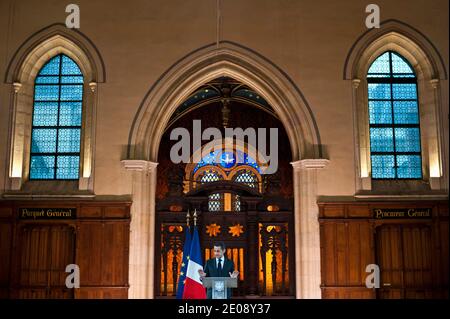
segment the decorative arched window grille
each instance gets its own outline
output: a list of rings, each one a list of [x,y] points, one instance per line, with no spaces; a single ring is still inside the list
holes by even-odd
[[[222,211],[223,209],[223,194],[219,193],[209,194],[208,205],[208,210],[212,212],[213,211]],[[223,179],[221,175],[213,169],[207,169],[203,174],[199,176],[198,180],[203,184],[204,183],[208,183],[218,181],[222,179]]]
[[[77,64],[70,58],[63,53],[50,59],[40,70],[35,80],[30,159],[30,179],[37,180],[75,180],[79,178],[80,160],[80,152],[83,94],[83,75]]]
[[[202,183],[206,183],[218,181],[224,178],[218,173],[218,172],[213,169],[209,169],[205,171],[204,172],[203,174],[199,176],[198,180]]]
[[[245,169],[241,169],[234,177],[234,181],[238,183],[242,183],[248,186],[253,188],[257,188],[258,186],[258,178],[254,172],[250,170]]]
[[[188,174],[191,176],[191,180],[195,181],[194,185],[224,180],[231,180],[237,183],[241,183],[249,187],[260,190],[261,179],[260,172],[260,168],[257,162],[249,155],[245,152],[238,150],[228,151],[220,150],[216,150],[204,156],[192,169]],[[208,211],[241,211],[241,204],[239,195],[228,193],[215,193],[209,195],[208,206]]]
[[[387,51],[378,57],[369,68],[367,76],[368,89],[369,120],[372,179],[422,179],[422,164],[418,97],[417,88],[417,79],[413,69],[403,57],[392,51]]]

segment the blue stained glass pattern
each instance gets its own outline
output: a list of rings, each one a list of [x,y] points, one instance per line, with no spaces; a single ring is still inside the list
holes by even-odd
[[[189,107],[204,100],[211,99],[215,97],[219,97],[220,95],[216,90],[209,88],[205,88],[197,91],[193,94],[183,103],[182,107],[185,108]]]
[[[221,180],[221,178],[219,174],[216,171],[212,170],[207,170],[209,171],[205,171],[205,173],[201,176],[200,180],[202,183],[206,183],[213,182]]]
[[[35,102],[34,106],[33,117],[33,126],[56,126],[58,117],[58,102]]]
[[[381,179],[398,178],[422,178],[421,163],[421,148],[417,86],[414,70],[406,60],[395,52],[389,51],[381,55],[371,66],[367,75],[368,86],[370,135],[372,163],[372,177]]]
[[[60,70],[60,56],[55,56],[46,63],[41,69],[39,73],[39,75],[58,75]]]
[[[77,64],[65,55],[58,55],[49,60],[39,72],[35,81],[32,137],[31,146],[30,179],[78,179],[79,171],[79,164],[82,110],[83,76]]]
[[[398,166],[397,170],[398,178],[405,179],[417,179],[422,177],[422,170],[421,155],[397,155],[397,166]]]
[[[419,115],[418,110],[417,101],[394,101],[394,124],[419,124]]]
[[[415,77],[414,72],[407,62],[401,57],[395,53],[393,52],[391,53],[392,63],[392,73],[402,75],[400,76],[411,75]]]
[[[386,52],[381,55],[373,62],[368,71],[368,77],[374,78],[393,77],[414,78],[415,76],[414,70],[412,68],[401,56],[394,52]]]
[[[60,104],[59,125],[62,126],[81,126],[82,108],[82,102],[61,102]]]
[[[70,58],[64,55],[62,55],[62,74],[65,75],[77,75],[81,74],[81,71],[76,63]]]
[[[371,76],[377,75],[380,76],[385,76],[389,77],[390,75],[390,67],[389,56],[389,52],[386,52],[380,56],[373,62],[368,71],[368,75]]]
[[[376,179],[390,179],[395,178],[395,159],[394,155],[373,155],[371,156],[372,166],[372,177]]]
[[[64,85],[62,86],[61,87],[61,99],[62,101],[66,101],[71,100],[71,101],[82,100],[82,95],[83,89],[82,85]]]
[[[222,206],[223,199],[223,195],[219,193],[216,193],[209,195],[208,208],[208,210],[211,212],[216,211],[220,211],[223,205]]]
[[[57,163],[56,178],[59,179],[78,179],[79,169],[79,156],[58,156],[57,159]]]
[[[54,156],[31,156],[30,167],[30,178],[33,179],[52,179],[54,174],[54,170],[55,158]]]
[[[225,168],[230,168],[234,166],[236,162],[236,158],[233,152],[223,152],[220,157],[220,165]]]
[[[254,159],[250,156],[246,154],[245,153],[245,157],[246,157],[244,162],[245,164],[254,167],[260,174],[261,170],[261,169],[257,163],[255,159]]]
[[[35,85],[35,101],[57,101],[59,98],[59,86],[57,85]]]
[[[58,152],[67,153],[78,153],[80,150],[80,129],[60,129],[58,133]]]
[[[396,152],[420,152],[420,133],[418,128],[395,128],[395,134]]]
[[[192,173],[197,184],[211,183],[223,180],[231,180],[236,183],[241,183],[255,189],[259,190],[258,174],[248,166],[253,167],[259,171],[259,167],[255,160],[245,152],[238,150],[229,151],[225,149],[211,152],[203,157],[200,162],[196,165]],[[209,194],[208,203],[208,209],[210,212],[223,211],[225,206],[225,199],[230,198],[220,193]],[[240,212],[241,204],[239,196],[231,194],[231,210]],[[196,171],[200,168],[207,165],[216,166],[203,168],[198,174],[194,175]]]
[[[260,173],[261,171],[261,169],[256,161],[253,157],[246,153],[239,150],[237,150],[236,153],[237,161],[238,165],[246,165],[250,166],[254,168]]]
[[[255,188],[258,186],[258,181],[256,175],[251,171],[247,170],[243,170],[238,173],[237,174],[234,180],[235,182],[242,183],[250,187]]]
[[[194,173],[200,168],[207,165],[213,165],[217,163],[218,154],[222,152],[220,151],[213,151],[203,157],[200,161],[196,166],[193,171]]]
[[[417,95],[416,84],[393,84],[393,98],[401,100],[406,99],[413,99],[413,100],[417,99]]]
[[[390,84],[378,83],[369,83],[368,85],[369,99],[390,99],[391,97],[391,93]]]
[[[394,72],[393,77],[396,78],[415,78],[415,74],[395,74]]]
[[[240,197],[239,195],[235,195],[234,198],[233,204],[234,208],[234,211],[238,212],[241,211],[241,204]]]
[[[261,96],[255,92],[251,90],[247,89],[240,89],[233,92],[233,94],[234,97],[242,97],[253,101],[259,104],[262,104],[267,107],[270,107],[269,103]]]
[[[222,152],[222,150],[216,150],[218,151],[211,152],[203,157],[193,170],[194,173],[200,168],[207,165],[220,165],[225,168],[228,169],[234,166],[234,163],[226,159],[227,155]],[[238,165],[247,165],[255,168],[259,173],[261,168],[260,168],[255,159],[247,154],[239,150],[233,155],[234,162]],[[227,156],[231,159],[231,153]],[[225,164],[225,160],[230,162]]]
[[[34,129],[32,133],[32,142],[31,153],[52,153],[56,151],[56,137],[57,129],[44,129],[38,128],[40,129]]]
[[[393,136],[393,132],[392,128],[378,128],[370,127],[370,136],[371,152],[394,152]]]
[[[59,82],[59,76],[38,76],[36,79],[35,83],[38,84],[58,84]]]
[[[392,111],[391,102],[389,101],[369,101],[369,116],[370,124],[391,124],[392,122]]]
[[[74,83],[78,83],[82,84],[83,82],[83,76],[62,76],[61,79],[61,83],[64,84],[70,83],[70,84]]]

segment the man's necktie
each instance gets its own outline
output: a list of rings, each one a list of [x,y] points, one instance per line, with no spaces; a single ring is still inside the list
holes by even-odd
[[[219,259],[218,262],[218,268],[219,274],[222,270],[222,268],[221,259]]]

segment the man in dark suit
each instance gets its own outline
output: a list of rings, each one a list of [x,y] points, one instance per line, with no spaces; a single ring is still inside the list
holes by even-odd
[[[214,258],[209,259],[205,264],[204,270],[199,269],[199,273],[201,277],[225,277],[238,278],[239,272],[234,269],[234,265],[233,261],[224,256],[226,250],[224,242],[218,242],[214,244]],[[212,291],[209,287],[207,290],[207,298],[210,299],[212,298]],[[227,293],[229,300],[232,293],[231,288],[228,288]]]

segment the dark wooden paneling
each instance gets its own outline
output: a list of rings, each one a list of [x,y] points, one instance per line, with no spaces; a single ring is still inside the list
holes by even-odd
[[[2,261],[0,265],[0,298],[128,298],[128,271],[130,208],[131,202],[105,201],[70,201],[66,200],[50,201],[0,201],[0,257]],[[41,207],[46,208],[59,207],[76,208],[78,218],[69,220],[19,220],[18,215],[20,207]],[[81,289],[66,289],[65,280],[69,274],[65,272],[65,267],[72,263],[78,264],[80,271]]]
[[[344,217],[344,206],[342,205],[326,205],[328,206],[323,206],[320,212],[321,213],[321,217]]]
[[[95,285],[100,286],[111,286],[120,285],[124,286],[128,285],[128,255],[129,225],[125,222],[106,222],[102,223],[94,222],[83,222],[79,228],[78,235],[79,237],[77,251],[77,262],[79,263],[81,276],[81,286]],[[92,265],[98,265],[93,268]]]
[[[126,218],[128,214],[128,211],[126,207],[105,207],[104,210],[105,210],[104,215],[105,217],[114,218]]]
[[[321,244],[322,286],[355,286],[364,285],[366,276],[365,269],[366,265],[373,263],[371,245],[372,237],[370,224],[364,221],[346,222],[341,221],[332,223],[322,223],[321,228]]]
[[[102,207],[96,206],[82,206],[80,210],[80,212],[78,216],[81,218],[101,218],[102,216]]]
[[[0,261],[1,259],[0,266],[0,287],[5,287],[9,287],[10,271],[10,262],[12,239],[12,235],[13,227],[11,223],[6,221],[0,221]],[[2,298],[5,291],[2,292],[0,288],[0,298]]]
[[[77,234],[78,235],[77,246],[77,262],[80,268],[80,286],[91,285],[102,285],[102,273],[103,269],[102,260],[102,253],[104,237],[103,234],[103,226],[101,223],[93,222],[84,222],[79,227]]]
[[[374,294],[372,289],[368,289],[364,286],[365,287],[330,287],[322,288],[322,298],[327,299],[372,299]]]
[[[321,250],[322,298],[448,298],[449,274],[449,242],[448,201],[380,201],[336,202],[319,202]],[[375,208],[432,208],[432,219],[374,219],[372,215]],[[387,285],[376,290],[365,288],[366,268],[368,264],[378,264],[381,269],[381,284]]]
[[[74,252],[75,233],[72,227],[65,225],[54,225],[28,224],[20,228],[20,247],[19,251],[20,257],[20,267],[18,271],[18,285],[15,293],[18,298],[73,298],[73,291],[65,288],[65,279],[67,275],[65,272],[66,265],[75,263]]]
[[[425,225],[389,225],[380,227],[377,231],[377,261],[381,271],[381,283],[382,287],[378,292],[379,298],[429,298],[433,297],[432,261],[432,254],[433,250],[431,236],[431,228]]]
[[[370,211],[368,205],[349,205],[347,211],[348,211],[347,216],[350,217],[363,217],[370,218]]]
[[[10,205],[6,206],[2,206],[0,202],[0,218],[11,218],[13,215],[13,210],[11,206]]]
[[[440,248],[440,269],[443,270],[439,272],[440,276],[439,282],[441,282],[448,285],[449,281],[449,250],[449,224],[448,220],[446,221],[441,221],[439,224],[439,230],[440,234],[439,238]]]
[[[110,288],[101,286],[103,287],[82,287],[76,291],[76,298],[79,299],[126,299],[128,296],[128,287],[110,287]]]

